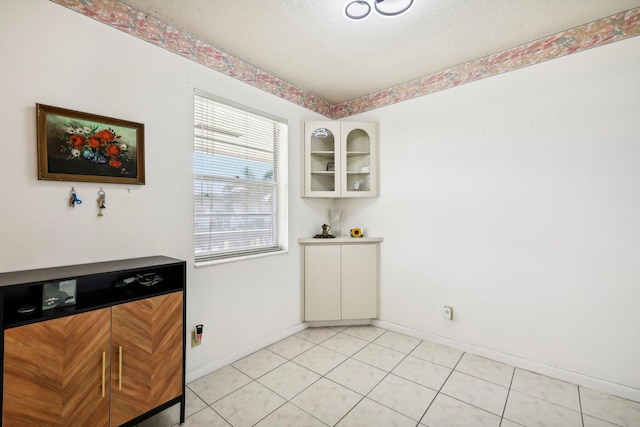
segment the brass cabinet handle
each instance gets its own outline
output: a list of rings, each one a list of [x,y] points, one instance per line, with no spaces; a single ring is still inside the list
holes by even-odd
[[[105,397],[105,390],[106,370],[106,352],[103,352],[102,355],[102,397]]]
[[[121,345],[119,348],[119,385],[118,387],[120,391],[122,388],[122,369],[123,353],[123,349]]]

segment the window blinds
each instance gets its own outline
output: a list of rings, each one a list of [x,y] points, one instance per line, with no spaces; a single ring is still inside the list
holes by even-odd
[[[245,256],[281,250],[287,234],[286,225],[286,179],[288,128],[286,121],[200,93],[196,93],[194,115],[194,222],[195,262]]]

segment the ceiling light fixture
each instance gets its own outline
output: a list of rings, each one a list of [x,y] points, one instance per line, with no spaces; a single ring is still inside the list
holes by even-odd
[[[332,132],[325,128],[319,128],[315,130],[314,131],[312,134],[313,137],[321,138],[325,138],[332,134]]]
[[[414,0],[348,0],[344,7],[344,14],[349,19],[358,21],[364,19],[370,15],[372,11],[372,8],[370,2],[373,1],[373,9],[380,15],[384,17],[396,17],[405,13],[410,9],[414,2]]]

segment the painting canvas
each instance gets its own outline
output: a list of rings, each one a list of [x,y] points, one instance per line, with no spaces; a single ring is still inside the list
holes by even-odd
[[[51,180],[137,184],[145,184],[144,167],[144,124],[55,107],[40,104],[36,104],[37,116],[38,160],[38,178],[42,180]]]

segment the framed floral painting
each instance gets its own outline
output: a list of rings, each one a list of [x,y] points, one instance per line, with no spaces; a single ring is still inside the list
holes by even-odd
[[[38,164],[38,179],[45,180],[137,184],[145,184],[144,163],[144,124],[55,107],[40,104],[36,104],[37,120]]]

